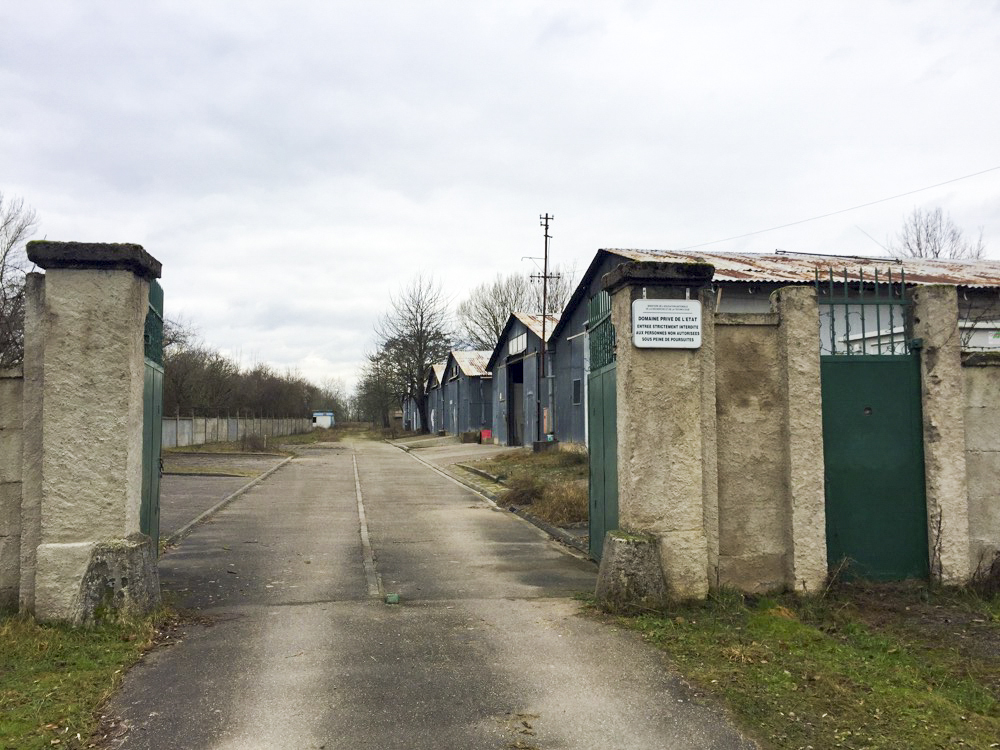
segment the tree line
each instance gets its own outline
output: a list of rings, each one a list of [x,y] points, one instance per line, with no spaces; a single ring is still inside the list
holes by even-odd
[[[163,407],[165,415],[225,416],[252,415],[268,417],[310,417],[313,411],[333,411],[338,423],[348,419],[348,394],[342,381],[332,378],[317,386],[292,370],[279,372],[265,362],[243,367],[235,360],[200,342],[191,328],[175,321],[164,320],[164,370]]]

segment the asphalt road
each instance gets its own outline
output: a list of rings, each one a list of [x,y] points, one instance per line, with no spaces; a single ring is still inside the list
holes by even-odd
[[[168,471],[161,479],[160,510],[160,537],[166,538],[210,508],[282,461],[283,457],[270,455],[174,453],[166,456],[165,463]],[[245,476],[210,476],[212,472],[237,471]],[[192,473],[169,473],[173,471]]]
[[[243,749],[247,748],[452,749],[724,748],[751,747],[716,709],[699,705],[661,655],[634,636],[584,615],[572,594],[593,589],[596,568],[589,562],[570,555],[532,526],[490,506],[463,487],[388,444],[362,442],[306,451],[199,527],[161,561],[161,580],[204,624],[189,624],[178,644],[151,652],[129,675],[110,707],[131,729],[112,746],[127,748]],[[362,508],[374,566],[366,568],[360,521]],[[398,594],[399,605],[384,604],[383,593]]]

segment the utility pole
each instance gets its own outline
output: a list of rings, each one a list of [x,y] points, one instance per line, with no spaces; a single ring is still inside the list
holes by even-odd
[[[549,224],[555,218],[546,213],[540,216],[540,224],[544,229],[544,246],[543,271],[541,275],[536,274],[531,276],[531,280],[540,280],[543,286],[542,303],[542,336],[539,369],[536,375],[536,416],[537,424],[536,435],[538,439],[542,440],[543,428],[541,390],[542,381],[545,377],[545,370],[547,339],[547,292],[549,279],[558,279],[560,274],[549,274],[549,241],[551,237],[549,233]],[[549,381],[549,407],[552,408],[551,381]]]

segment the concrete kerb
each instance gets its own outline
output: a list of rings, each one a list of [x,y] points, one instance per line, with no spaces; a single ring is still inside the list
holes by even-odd
[[[590,560],[587,547],[582,541],[564,530],[554,526],[524,511],[514,508],[504,508],[498,502],[499,496],[487,492],[469,483],[461,477],[434,465],[410,451],[404,450],[411,457],[441,475],[461,485],[473,493],[479,496],[497,510],[510,512],[521,519],[533,525],[551,537],[556,541],[570,548],[569,552],[574,553],[578,552],[583,553],[584,559]],[[455,464],[464,469],[494,481],[499,481],[488,473],[463,464]]]
[[[457,463],[455,466],[497,483],[502,483],[502,480],[498,477],[483,470],[463,463]]]
[[[232,493],[215,505],[205,511],[179,529],[171,535],[162,540],[164,546],[171,546],[178,543],[191,532],[193,528],[207,520],[250,489],[262,482],[293,459],[296,456],[290,456]]]

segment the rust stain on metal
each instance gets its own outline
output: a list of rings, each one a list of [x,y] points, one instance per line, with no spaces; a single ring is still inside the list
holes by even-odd
[[[491,375],[487,369],[488,362],[492,351],[467,351],[453,350],[451,353],[463,374],[470,377],[481,377]]]
[[[540,338],[542,337],[542,317],[541,315],[518,312],[511,313],[526,326],[533,333]],[[546,325],[546,340],[550,337],[559,320],[559,316],[553,315],[548,315]]]
[[[904,273],[907,285],[950,284],[969,287],[1000,287],[1000,260],[949,260],[914,258],[903,259],[853,256],[817,255],[797,253],[767,255],[746,253],[700,252],[695,253],[654,250],[608,249],[604,251],[639,262],[674,262],[707,263],[716,267],[714,281],[810,283],[814,281],[817,271],[822,276],[834,270],[835,280],[843,280],[845,268],[848,281],[873,280],[876,268],[882,281],[891,272],[895,281]]]

